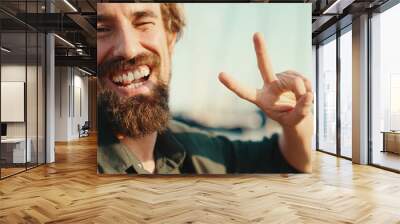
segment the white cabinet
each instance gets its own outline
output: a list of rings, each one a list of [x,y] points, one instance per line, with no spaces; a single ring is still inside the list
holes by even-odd
[[[9,138],[5,139],[1,140],[2,147],[2,151],[8,151],[13,152],[9,154],[10,157],[12,153],[12,163],[20,163],[31,162],[32,158],[31,160],[32,155],[31,150],[32,142],[30,138],[29,137],[25,143],[25,138]],[[27,143],[26,152],[25,149],[25,144]],[[9,163],[11,159],[11,158],[9,158]]]

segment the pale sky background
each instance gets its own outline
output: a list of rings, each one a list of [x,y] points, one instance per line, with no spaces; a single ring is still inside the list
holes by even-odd
[[[172,111],[205,111],[213,114],[217,113],[222,114],[233,111],[239,112],[254,111],[256,107],[238,98],[219,82],[217,78],[219,72],[223,71],[227,72],[250,87],[262,87],[262,79],[258,70],[252,39],[253,33],[260,32],[264,34],[275,73],[290,69],[298,71],[312,80],[311,4],[285,4],[243,3],[239,4],[225,3],[215,4],[191,3],[184,6],[187,24],[182,37],[176,45],[173,60],[170,103]]]

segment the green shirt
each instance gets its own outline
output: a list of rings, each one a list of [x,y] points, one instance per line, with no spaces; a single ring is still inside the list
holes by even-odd
[[[230,140],[226,137],[218,135],[191,127],[177,121],[171,120],[166,130],[162,133],[158,133],[155,146],[154,155],[156,166],[155,173],[160,174],[216,174],[239,173],[293,173],[298,171],[289,165],[281,153],[278,144],[278,135],[274,134],[270,139],[265,137],[260,141],[248,141]],[[99,135],[97,160],[98,162],[98,173],[103,174],[150,174],[143,167],[140,161],[116,138],[108,131],[100,131]]]

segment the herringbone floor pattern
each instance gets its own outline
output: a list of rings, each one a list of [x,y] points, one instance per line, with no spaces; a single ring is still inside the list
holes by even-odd
[[[0,223],[374,223],[400,223],[400,175],[367,166],[352,165],[350,161],[336,158],[332,156],[317,152],[313,155],[314,174],[285,176],[275,175],[245,175],[222,177],[137,177],[117,176],[99,177],[96,173],[96,138],[90,137],[67,144],[57,144],[56,163],[40,167],[7,179],[0,181]]]

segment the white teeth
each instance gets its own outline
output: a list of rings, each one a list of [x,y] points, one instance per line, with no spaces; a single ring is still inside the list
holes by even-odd
[[[136,70],[134,73],[134,79],[140,79],[141,77],[140,72]]]
[[[142,68],[141,66],[140,71],[142,75],[142,77],[149,75],[150,71],[148,67],[146,66],[143,67]]]
[[[141,83],[132,83],[127,86],[127,88],[134,89],[132,88],[137,88],[143,85],[143,82],[139,82]]]
[[[114,83],[131,82],[135,80],[137,80],[147,76],[150,74],[150,70],[148,66],[139,66],[135,71],[131,71],[125,74],[113,76],[112,80]]]
[[[131,72],[129,72],[128,75],[128,80],[130,81],[134,79],[134,74]]]
[[[139,71],[141,76],[144,77],[145,76],[145,72],[147,71],[145,71],[146,69],[142,67],[141,67]]]
[[[123,81],[128,81],[128,77],[125,73],[123,76]]]

